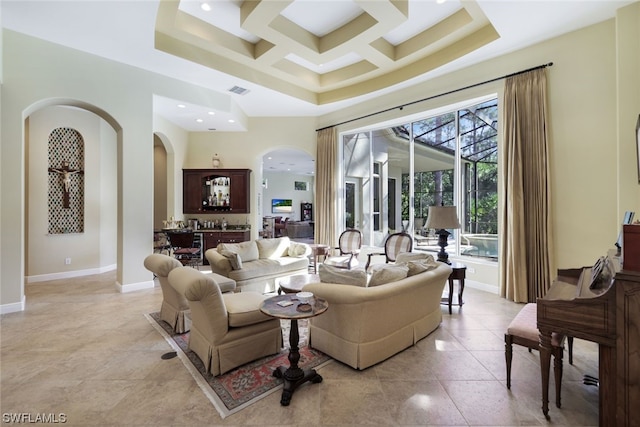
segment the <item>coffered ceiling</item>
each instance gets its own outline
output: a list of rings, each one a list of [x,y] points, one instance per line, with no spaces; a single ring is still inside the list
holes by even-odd
[[[156,23],[155,48],[214,69],[220,70],[311,103],[321,105],[368,94],[421,75],[467,54],[498,39],[499,35],[475,1],[448,0],[443,2],[398,0],[311,1],[307,0],[285,1],[262,0],[244,1],[193,2],[161,1]]]
[[[4,28],[197,85],[210,91],[198,101],[173,98],[160,94],[154,97],[154,111],[188,131],[245,131],[250,117],[299,116],[318,116],[389,93],[613,17],[617,9],[636,0],[228,0],[1,0],[0,17]],[[212,93],[218,97],[211,103]]]

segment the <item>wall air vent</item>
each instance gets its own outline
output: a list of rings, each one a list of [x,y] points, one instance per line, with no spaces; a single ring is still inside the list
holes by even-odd
[[[250,91],[248,89],[237,86],[233,86],[233,87],[229,89],[230,92],[241,95],[244,95]]]

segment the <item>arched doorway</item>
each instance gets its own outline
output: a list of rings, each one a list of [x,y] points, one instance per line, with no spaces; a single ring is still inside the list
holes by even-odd
[[[262,164],[262,205],[260,213],[263,219],[263,226],[275,236],[284,235],[295,238],[313,240],[313,208],[315,196],[315,159],[308,153],[302,150],[289,148],[280,148],[264,154]],[[306,227],[301,224],[293,231],[293,226],[289,231],[284,231],[289,225],[295,223],[308,223]]]

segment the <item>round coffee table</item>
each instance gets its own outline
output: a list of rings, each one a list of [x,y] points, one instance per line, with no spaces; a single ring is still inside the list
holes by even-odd
[[[300,292],[305,285],[311,283],[315,283],[320,282],[319,275],[315,274],[299,274],[280,278],[277,281],[279,286],[278,289],[278,294],[282,294],[283,291],[286,294]]]

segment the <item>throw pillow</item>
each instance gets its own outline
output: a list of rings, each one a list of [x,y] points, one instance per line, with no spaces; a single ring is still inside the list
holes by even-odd
[[[230,263],[233,270],[238,270],[242,269],[242,260],[239,254],[232,252],[228,250],[223,250],[219,253],[228,259]]]
[[[411,261],[417,261],[426,259],[432,256],[422,252],[403,252],[398,254],[396,258],[396,264],[400,264],[407,263]]]
[[[293,257],[300,257],[300,258],[308,256],[311,252],[311,248],[307,244],[295,242],[290,242],[288,249],[288,256]]]
[[[320,281],[324,283],[329,283],[349,285],[363,287],[365,287],[367,283],[367,275],[365,270],[361,269],[356,269],[350,270],[338,268],[322,264],[320,264],[318,268]]]
[[[412,276],[427,271],[432,270],[438,267],[438,263],[430,255],[428,259],[417,261],[411,261],[407,263],[408,270],[408,276]]]
[[[289,237],[281,237],[277,238],[273,238],[259,239],[256,242],[258,249],[260,259],[275,259],[287,256],[290,243]]]
[[[257,245],[255,241],[246,241],[248,242],[236,243],[220,243],[218,246],[218,251],[221,255],[223,251],[227,251],[232,252],[238,254],[240,258],[243,262],[247,262],[257,260],[259,255]]]
[[[404,265],[383,265],[383,266],[373,269],[370,280],[369,279],[368,287],[372,287],[381,285],[400,280],[406,278],[408,274],[409,268]]]

